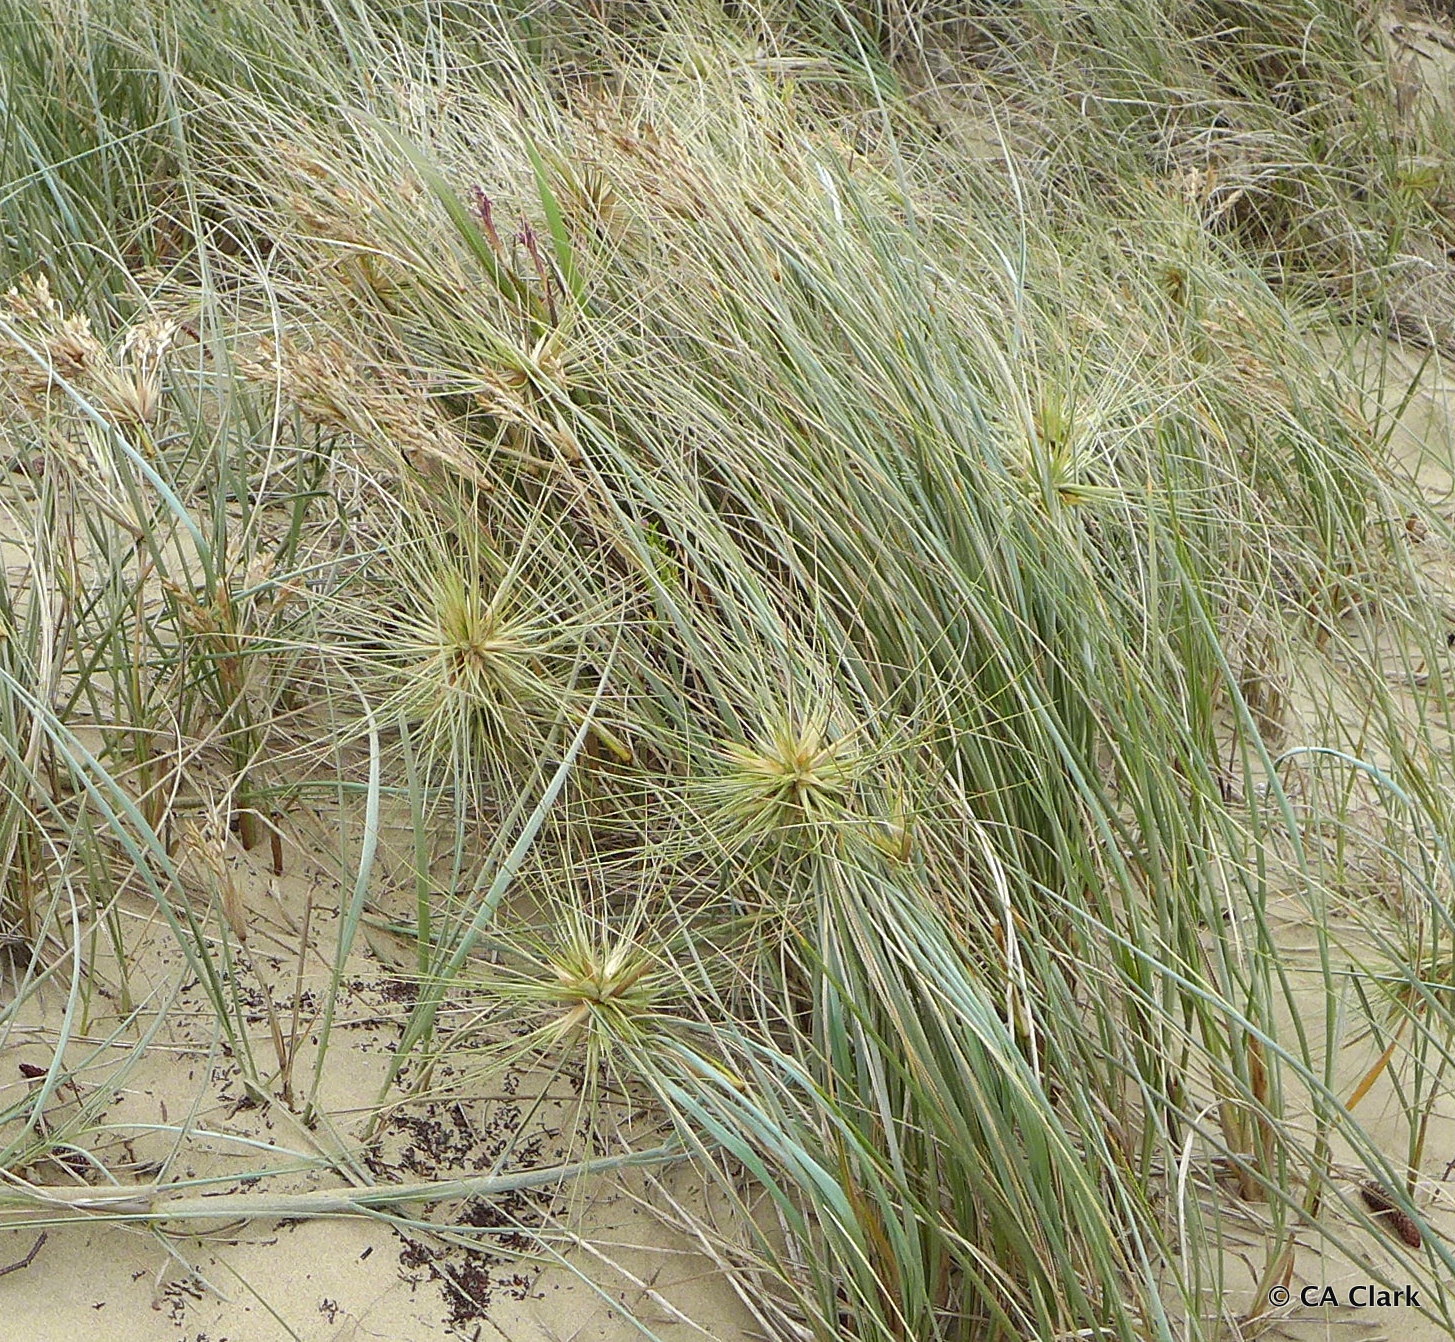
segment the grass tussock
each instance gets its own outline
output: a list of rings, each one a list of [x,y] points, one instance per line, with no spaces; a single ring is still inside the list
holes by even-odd
[[[333,1133],[322,1160],[355,1186],[384,1116],[449,1089],[445,1058],[475,1074],[524,1059],[579,1083],[581,1130],[690,1160],[739,1212],[732,1232],[698,1226],[771,1335],[787,1338],[1213,1337],[1265,1323],[1267,1292],[1325,1252],[1414,1283],[1448,1326],[1450,1255],[1427,1194],[1451,1044],[1451,740],[1443,551],[1455,533],[1393,456],[1406,365],[1353,352],[1413,340],[1433,377],[1455,341],[1451,141],[1378,7],[1340,3],[891,5],[383,7],[0,4],[0,377],[5,387],[0,673],[2,1034],[40,1030],[52,1049],[40,1092],[0,1092],[0,1159],[15,1217],[164,1216],[166,1192],[52,1193],[55,1153],[92,1150],[110,1092],[167,1023],[176,991],[137,975],[144,928],[160,918],[251,1098]],[[370,936],[397,946],[414,985],[385,1085],[352,1129],[327,1104],[338,1013]],[[338,908],[303,907],[272,970],[228,852],[283,866],[312,819],[329,834]],[[434,1196],[378,1180],[325,1200],[330,1215]],[[404,913],[386,897],[381,834],[403,827]],[[60,1086],[106,1069],[61,1127],[44,1117]],[[317,964],[327,967],[313,1029],[295,1005]],[[283,1193],[240,1214],[307,1214]],[[1340,1051],[1371,1049],[1352,1085]],[[83,1184],[117,1180],[93,1154]]]

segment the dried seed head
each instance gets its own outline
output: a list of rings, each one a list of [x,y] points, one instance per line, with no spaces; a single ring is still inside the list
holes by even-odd
[[[180,325],[176,321],[149,317],[130,327],[124,339],[118,364],[97,380],[98,386],[109,409],[124,422],[151,423],[155,417],[161,401],[163,364]]]
[[[395,371],[355,359],[338,342],[324,341],[311,349],[303,349],[285,337],[281,342],[261,341],[254,356],[236,354],[233,359],[240,373],[251,381],[275,385],[309,422],[343,431],[385,456],[392,466],[403,459],[423,475],[446,471],[488,492],[495,487],[455,426],[442,416],[420,388]]]
[[[4,296],[8,333],[0,327],[0,373],[15,385],[28,405],[39,406],[57,387],[56,377],[84,383],[95,370],[112,365],[104,347],[92,332],[89,319],[79,314],[67,315],[51,293],[48,279],[44,276],[24,278]]]
[[[154,418],[160,405],[163,362],[179,324],[151,315],[130,327],[115,358],[92,332],[89,319],[79,314],[66,314],[51,292],[44,276],[25,280],[5,296],[12,335],[7,341],[0,332],[0,373],[8,374],[29,404],[37,406],[58,387],[58,377],[97,399],[101,408],[122,424],[146,424]]]
[[[220,902],[224,918],[230,930],[241,944],[248,942],[248,923],[246,902],[235,873],[226,856],[226,829],[220,813],[212,810],[202,823],[191,822],[185,827],[182,837],[183,848],[191,857],[207,885],[214,889]]]

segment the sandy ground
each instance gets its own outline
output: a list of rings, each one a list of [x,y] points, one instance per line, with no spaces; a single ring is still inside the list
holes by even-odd
[[[60,1342],[93,1335],[172,1342],[342,1342],[346,1339],[505,1338],[520,1342],[602,1341],[650,1335],[668,1339],[745,1337],[752,1319],[709,1257],[648,1207],[663,1205],[644,1172],[630,1171],[498,1199],[455,1200],[433,1210],[486,1228],[483,1250],[470,1249],[372,1219],[297,1220],[153,1230],[99,1224],[49,1229],[29,1265],[0,1277],[0,1340]],[[127,914],[133,995],[178,991],[160,1035],[138,1056],[132,1034],[98,1050],[109,1024],[103,1004],[67,1052],[79,1072],[77,1087],[62,1087],[44,1111],[52,1129],[63,1126],[94,1078],[112,1092],[101,1116],[102,1139],[87,1142],[111,1170],[141,1182],[217,1176],[219,1191],[241,1191],[243,1171],[283,1167],[343,1147],[381,1182],[435,1180],[564,1163],[580,1158],[579,1101],[571,1084],[513,1069],[471,1082],[466,1058],[439,1067],[435,1080],[458,1098],[401,1106],[383,1123],[377,1144],[360,1142],[400,1033],[412,986],[363,942],[349,960],[319,1100],[328,1120],[311,1132],[282,1105],[252,1105],[214,1029],[212,1011],[165,925],[136,907]],[[286,875],[275,875],[268,852],[246,853],[232,840],[225,857],[245,902],[255,974],[239,969],[248,1026],[265,1072],[273,1067],[263,984],[292,1040],[298,922],[310,894],[315,948],[333,944],[340,898],[320,851],[285,850]],[[58,988],[12,1031],[0,1070],[0,1097],[10,1100],[50,1063],[62,994]],[[302,1089],[311,1073],[326,966],[316,950],[303,965],[295,1074]],[[653,1171],[673,1198],[700,1214],[714,1208],[690,1164]],[[0,1266],[25,1259],[41,1233],[31,1227],[0,1232]],[[337,1174],[303,1171],[268,1183],[289,1191],[339,1185]],[[35,1184],[78,1182],[76,1171],[50,1160],[22,1173]]]
[[[1294,1233],[1288,1304],[1272,1306],[1254,1296],[1264,1268],[1283,1242],[1274,1234],[1266,1207],[1229,1198],[1216,1203],[1228,1239],[1222,1261],[1224,1302],[1243,1323],[1229,1337],[1265,1336],[1304,1342],[1430,1341],[1455,1335],[1455,1320],[1428,1317],[1404,1303],[1371,1306],[1376,1292],[1410,1284],[1387,1250],[1400,1230],[1385,1217],[1378,1232],[1334,1212],[1350,1248],[1382,1267],[1380,1282],[1341,1251],[1301,1230]],[[1392,469],[1418,483],[1424,511],[1408,520],[1409,566],[1431,610],[1442,611],[1455,629],[1455,549],[1429,529],[1431,523],[1455,524],[1455,373],[1425,349],[1366,341],[1351,350],[1332,340],[1327,345],[1332,366],[1378,362],[1391,381],[1386,410],[1396,412],[1406,386],[1419,374],[1419,389],[1400,414],[1389,440]],[[1362,780],[1352,791],[1343,834],[1354,870],[1368,879],[1344,884],[1323,915],[1334,945],[1333,972],[1373,963],[1417,914],[1404,900],[1401,876],[1386,850],[1378,788]],[[1387,763],[1362,731],[1366,707],[1343,693],[1326,667],[1312,658],[1281,669],[1281,719],[1272,751],[1295,751],[1302,745],[1336,745],[1378,766]],[[1378,611],[1351,612],[1344,622],[1349,647],[1382,665],[1396,697],[1410,713],[1436,723],[1455,678],[1455,653],[1433,666],[1399,645]],[[1310,908],[1292,893],[1270,911],[1296,1011],[1315,1041],[1324,1030],[1323,975]],[[1455,1097],[1442,1077],[1433,1103],[1415,1203],[1441,1241],[1455,1241]],[[1351,991],[1345,994],[1334,1029],[1333,1094],[1348,1102],[1380,1057],[1387,1040],[1372,1038]],[[1408,1062],[1386,1070],[1356,1105],[1357,1115],[1395,1171],[1403,1168],[1411,1134],[1393,1082],[1396,1071],[1408,1079]],[[1332,1167],[1344,1174],[1325,1201],[1326,1217],[1335,1199],[1358,1208],[1364,1167],[1344,1141],[1334,1139]],[[1321,768],[1294,757],[1279,773],[1296,805],[1311,794],[1321,771],[1325,785],[1340,766]],[[1347,739],[1333,742],[1315,729],[1319,705],[1333,705]],[[1422,1305],[1432,1305],[1431,1292],[1417,1288]],[[1222,935],[1239,935],[1231,923]]]

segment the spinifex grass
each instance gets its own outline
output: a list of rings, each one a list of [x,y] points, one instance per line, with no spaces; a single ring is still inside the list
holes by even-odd
[[[8,917],[33,947],[22,996],[64,964],[80,1002],[88,932],[125,893],[161,908],[239,1058],[253,1045],[220,967],[237,959],[237,928],[181,897],[169,837],[186,809],[230,807],[246,842],[304,779],[337,799],[342,899],[323,952],[328,982],[303,1111],[320,1123],[349,965],[381,889],[385,800],[408,812],[415,1002],[394,1064],[483,1047],[448,1008],[493,993],[489,1024],[529,1029],[482,1056],[548,1052],[597,1104],[601,1072],[669,1117],[733,1198],[743,1171],[778,1213],[771,1235],[742,1205],[743,1261],[777,1265],[769,1319],[823,1339],[1215,1335],[1223,1312],[1252,1314],[1318,1236],[1371,1265],[1334,1179],[1345,1161],[1412,1204],[1448,1050],[1449,696],[1417,692],[1443,675],[1442,591],[1410,537],[1452,538],[1385,464],[1390,364],[1331,371],[1332,329],[1371,319],[1447,340],[1449,175],[1410,176],[1439,130],[1408,116],[1371,30],[1348,5],[1020,6],[962,28],[934,8],[798,4],[747,16],[689,3],[532,20],[367,6],[318,16],[253,0],[225,21],[183,4],[178,29],[116,6],[12,28],[0,146],[21,171],[0,195],[3,266],[51,273],[9,301],[6,370],[31,407],[5,433],[47,463],[43,499],[75,556],[36,555],[6,608],[0,726],[15,821],[3,830]],[[1325,787],[1330,754],[1384,789],[1379,837],[1401,898],[1359,908],[1374,947],[1343,944],[1333,915],[1369,849],[1348,794]],[[1404,1114],[1397,1152],[1337,1065],[1354,1000],[1379,1036],[1370,1068]],[[1450,1254],[1427,1232],[1401,1264],[1445,1316]],[[1267,1217],[1251,1280],[1233,1280],[1230,1198]],[[107,866],[98,910],[60,917],[67,878]],[[1309,926],[1302,960],[1287,951],[1280,901]],[[281,1081],[297,1049],[272,1017]],[[59,70],[90,96],[50,97]]]

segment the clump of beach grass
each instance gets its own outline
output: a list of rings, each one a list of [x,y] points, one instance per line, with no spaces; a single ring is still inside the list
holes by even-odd
[[[1420,1232],[1388,1247],[1448,1323],[1450,1255],[1417,1200],[1449,1050],[1449,704],[1391,680],[1388,660],[1443,666],[1442,593],[1416,562],[1407,518],[1448,544],[1449,528],[1388,465],[1390,366],[1331,367],[1337,340],[1413,332],[1444,356],[1451,215],[1437,125],[1407,114],[1370,10],[1348,5],[1021,5],[968,18],[954,7],[797,4],[741,14],[687,2],[603,17],[590,5],[482,18],[373,6],[314,15],[250,0],[229,21],[180,5],[181,36],[120,6],[1,8],[6,181],[0,195],[0,370],[16,397],[0,431],[18,463],[5,540],[23,551],[0,593],[1,933],[15,984],[0,1029],[42,1029],[54,1052],[37,1091],[0,1106],[0,1148],[16,1218],[345,1214],[508,1187],[373,1179],[345,1141],[320,1158],[361,1187],[312,1197],[41,1187],[106,1121],[101,1086],[60,1130],[43,1114],[74,1069],[135,1068],[180,989],[131,998],[132,926],[159,912],[255,1100],[338,1137],[323,1080],[349,1059],[333,1028],[368,929],[404,943],[415,993],[383,1091],[350,1140],[371,1141],[383,1114],[449,1089],[442,1057],[480,1069],[536,1056],[579,1082],[582,1134],[619,1095],[671,1137],[642,1158],[685,1152],[739,1216],[703,1234],[779,1336],[859,1339],[1212,1335],[1256,1325],[1313,1240],[1373,1264],[1340,1181],[1352,1169]],[[227,839],[281,867],[305,796],[332,819],[339,911],[288,927],[284,961],[329,970],[312,1032],[261,967],[227,867]],[[386,911],[380,835],[390,807],[406,818],[408,915]],[[1359,906],[1362,940],[1332,917],[1375,851],[1399,892]],[[1388,1150],[1360,1101],[1389,1082],[1408,1139]],[[1233,1231],[1257,1213],[1251,1278],[1234,1277]],[[1347,1040],[1375,1050],[1351,1087],[1336,1061]],[[240,1007],[240,969],[267,998],[255,1021]],[[199,894],[179,836],[204,833]],[[1295,958],[1279,940],[1291,906],[1308,942]],[[102,1052],[76,1038],[81,1018],[109,1032]]]

